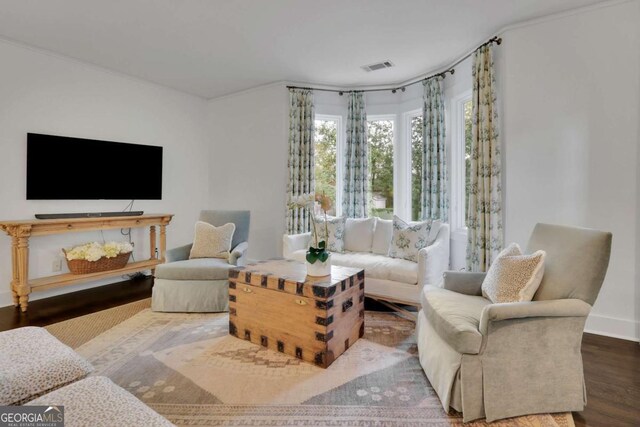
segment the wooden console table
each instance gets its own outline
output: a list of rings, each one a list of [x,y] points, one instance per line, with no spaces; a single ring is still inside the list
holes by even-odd
[[[11,288],[14,306],[20,305],[22,311],[27,312],[29,296],[31,292],[67,286],[83,282],[102,279],[145,270],[153,270],[155,266],[165,261],[166,245],[166,227],[171,221],[173,214],[147,214],[139,216],[104,217],[68,219],[0,221],[0,229],[6,232],[12,239],[12,275]],[[150,231],[150,259],[131,263],[120,269],[95,273],[77,275],[69,273],[33,279],[29,279],[28,275],[29,253],[29,237],[98,230],[129,228],[139,228],[148,226]],[[156,224],[160,227],[159,250],[159,258],[156,254]]]

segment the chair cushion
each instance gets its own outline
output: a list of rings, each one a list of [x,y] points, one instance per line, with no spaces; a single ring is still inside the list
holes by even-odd
[[[69,347],[63,344],[43,328],[35,327],[24,327],[0,333],[0,405],[12,405],[21,403],[84,377],[94,370],[92,365]]]
[[[365,277],[393,281],[415,285],[417,282],[417,263],[401,259],[396,259],[381,255],[369,253],[355,252],[345,252],[343,253],[332,253],[331,257],[333,265],[348,267],[363,268],[365,271]],[[299,250],[292,253],[292,259],[301,262],[305,262],[306,250]]]
[[[465,295],[434,286],[427,285],[423,289],[421,296],[421,303],[425,314],[430,323],[438,333],[441,338],[457,351],[463,354],[478,354],[482,343],[482,336],[479,330],[480,319],[483,308],[492,302],[480,296]]]
[[[235,267],[227,262],[227,260],[215,258],[199,258],[162,264],[157,266],[155,272],[155,277],[159,279],[178,280],[224,280],[228,278],[228,270]]]
[[[347,218],[346,220],[344,238],[344,247],[345,251],[356,252],[371,252],[375,222],[375,218]]]
[[[81,426],[174,426],[170,422],[147,406],[132,394],[118,386],[106,377],[97,376],[87,378],[45,395],[28,403],[27,406],[41,405],[46,406],[64,406],[65,427]]]

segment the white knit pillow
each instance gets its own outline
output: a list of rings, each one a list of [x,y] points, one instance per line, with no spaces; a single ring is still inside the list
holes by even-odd
[[[219,258],[228,259],[229,257],[233,235],[235,231],[235,224],[229,223],[219,227],[216,227],[206,222],[198,221],[195,226],[195,235],[193,245],[190,254],[190,259],[199,258]]]
[[[516,243],[512,243],[500,253],[491,265],[481,286],[483,296],[495,303],[531,301],[541,282],[544,272],[545,251],[540,250],[528,255],[523,255],[521,249]]]

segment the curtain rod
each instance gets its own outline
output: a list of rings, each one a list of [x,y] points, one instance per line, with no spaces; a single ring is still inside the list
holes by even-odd
[[[344,93],[365,92],[371,92],[390,91],[395,94],[399,90],[405,93],[406,87],[429,80],[436,77],[440,77],[445,78],[447,73],[453,75],[455,72],[455,67],[471,56],[475,52],[483,47],[494,43],[498,45],[502,44],[502,37],[495,36],[479,46],[474,50],[458,60],[456,62],[449,66],[447,70],[417,80],[394,88],[378,89],[348,90],[329,89],[297,86],[287,86],[288,89],[298,89],[331,92],[338,93],[341,97]]]

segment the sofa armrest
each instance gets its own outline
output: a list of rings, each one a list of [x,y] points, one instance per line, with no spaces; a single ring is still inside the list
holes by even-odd
[[[170,262],[181,261],[189,259],[190,252],[193,244],[186,245],[171,249],[166,252],[166,262]]]
[[[589,304],[579,299],[561,299],[559,300],[533,301],[523,302],[490,304],[484,307],[480,319],[480,332],[485,336],[487,332],[489,323],[507,320],[516,319],[542,317],[587,317],[591,309]]]
[[[446,245],[442,242],[437,242],[427,247],[419,250],[418,255],[418,286],[433,285],[437,285],[441,280],[443,274],[449,267],[449,254],[448,245]]]
[[[443,288],[458,293],[477,296],[481,295],[481,286],[487,273],[455,271],[446,271],[443,276]]]
[[[228,263],[234,265],[239,266],[243,266],[246,260],[245,258],[248,248],[248,242],[241,242],[234,248],[232,250],[229,255]]]
[[[291,235],[283,235],[283,258],[290,259],[293,253],[293,252],[304,249],[308,249],[311,238],[311,232],[306,233]]]

